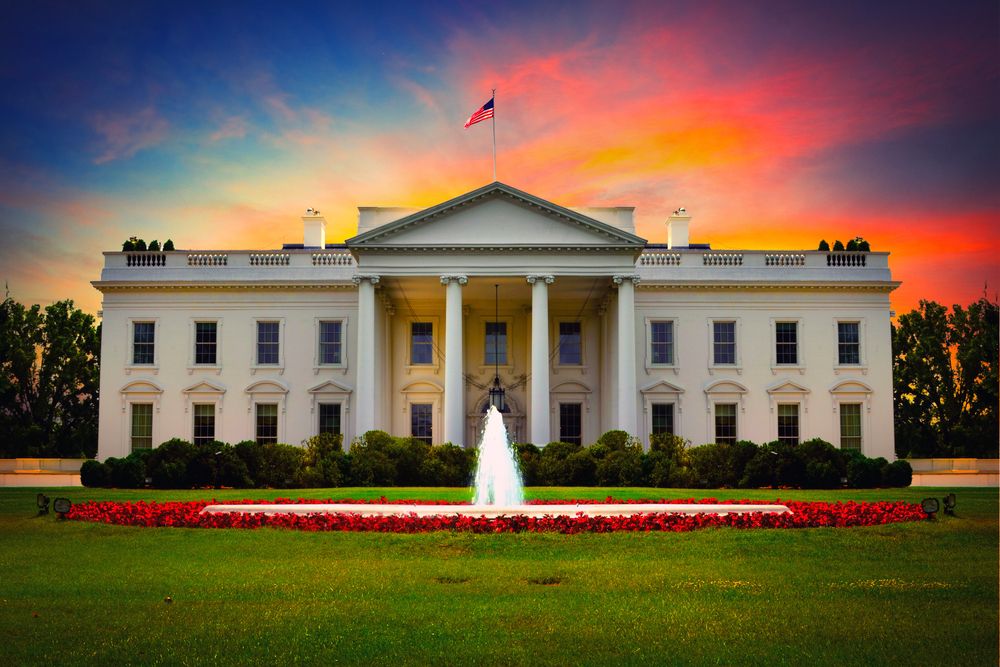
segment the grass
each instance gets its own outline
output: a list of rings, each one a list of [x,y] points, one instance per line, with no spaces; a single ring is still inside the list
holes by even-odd
[[[333,664],[829,664],[996,665],[998,660],[998,490],[957,488],[957,517],[869,528],[747,531],[716,529],[677,534],[491,535],[440,533],[416,535],[134,528],[69,522],[34,515],[34,489],[0,489],[0,653],[9,664]],[[697,497],[823,500],[918,500],[948,491],[921,489],[861,491],[715,491],[537,488],[528,492],[533,498]],[[467,498],[467,491],[456,489],[336,489],[297,491],[133,491],[70,489],[45,493],[83,500],[327,497]]]

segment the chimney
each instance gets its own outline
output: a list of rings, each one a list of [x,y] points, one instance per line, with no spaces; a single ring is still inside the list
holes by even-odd
[[[320,215],[320,211],[310,208],[306,212],[302,218],[304,229],[304,240],[303,244],[305,248],[325,248],[325,239],[326,223],[325,218]]]
[[[679,248],[685,248],[689,247],[689,225],[691,217],[684,207],[680,207],[669,216],[667,224],[668,232],[668,246],[670,249]]]

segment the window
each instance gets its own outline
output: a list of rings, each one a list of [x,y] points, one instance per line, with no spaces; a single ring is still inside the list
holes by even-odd
[[[193,426],[194,444],[198,445],[210,443],[215,440],[215,404],[194,404],[194,421]]]
[[[195,365],[213,365],[217,364],[217,322],[195,322]]]
[[[341,405],[338,403],[328,404],[330,403],[319,403],[319,416],[318,433],[322,434],[324,433],[341,434]]]
[[[154,359],[155,343],[155,322],[133,322],[133,350],[132,363],[138,365],[151,365],[155,363]]]
[[[859,365],[861,362],[859,324],[858,322],[838,322],[838,363],[842,365]]]
[[[776,364],[795,365],[798,363],[797,348],[797,322],[775,322],[775,329],[776,351]]]
[[[410,405],[411,425],[411,436],[428,444],[432,444],[433,429],[432,418],[432,404],[415,403]]]
[[[778,440],[785,444],[797,445],[800,441],[799,436],[799,404],[778,404],[778,421],[777,425],[778,435]]]
[[[841,449],[861,451],[862,440],[861,417],[861,404],[840,404],[840,443]]]
[[[262,365],[275,365],[279,364],[279,340],[280,322],[276,321],[257,321],[257,364]]]
[[[559,441],[575,444],[582,444],[582,412],[580,403],[561,403],[559,407],[560,431]]]
[[[152,431],[153,405],[150,403],[131,403],[131,447],[132,451],[152,448]]]
[[[338,321],[321,321],[319,324],[319,363],[323,365],[338,365],[342,363],[342,322]]]
[[[737,437],[737,423],[736,404],[715,404],[715,443],[724,443],[735,444]]]
[[[736,322],[732,321],[725,321],[721,322],[713,322],[713,363],[717,365],[736,365],[736,339],[735,334]]]
[[[559,325],[559,363],[562,365],[578,365],[582,364],[581,330],[581,322],[561,322]]]
[[[669,365],[674,363],[673,342],[673,322],[669,321],[653,321],[650,325],[651,347],[651,360],[653,364],[660,364]]]
[[[485,365],[507,365],[507,322],[485,322]]]
[[[272,444],[277,443],[277,434],[278,408],[277,404],[269,403],[260,403],[256,405],[256,442],[259,444]]]
[[[671,403],[652,403],[652,414],[651,435],[655,435],[663,433],[674,434],[674,405]]]
[[[433,364],[433,326],[431,322],[411,322],[411,364]]]

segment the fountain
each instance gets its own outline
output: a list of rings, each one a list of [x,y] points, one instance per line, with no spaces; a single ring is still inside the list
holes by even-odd
[[[462,515],[490,518],[506,516],[627,516],[650,513],[695,514],[790,513],[785,505],[747,504],[720,504],[634,503],[525,505],[523,495],[523,482],[513,449],[509,442],[501,413],[492,405],[486,416],[480,443],[475,480],[473,505],[364,504],[335,503],[319,504],[264,504],[208,505],[201,513],[326,514],[352,514],[360,516],[375,516],[408,515],[423,516]]]

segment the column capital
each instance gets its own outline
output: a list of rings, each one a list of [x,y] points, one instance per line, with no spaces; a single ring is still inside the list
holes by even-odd
[[[440,281],[442,285],[446,285],[453,281],[462,286],[466,285],[468,283],[468,279],[466,275],[456,274],[452,275],[446,274],[440,276]]]
[[[352,282],[357,286],[362,282],[368,280],[373,286],[376,285],[380,282],[380,276],[373,274],[357,274],[352,277]]]
[[[640,277],[636,274],[616,274],[612,276],[613,284],[620,286],[624,281],[630,280],[634,286],[638,285],[640,281]]]
[[[555,279],[554,275],[539,275],[531,274],[526,276],[526,281],[530,284],[534,285],[538,281],[542,280],[548,285],[554,283]]]

